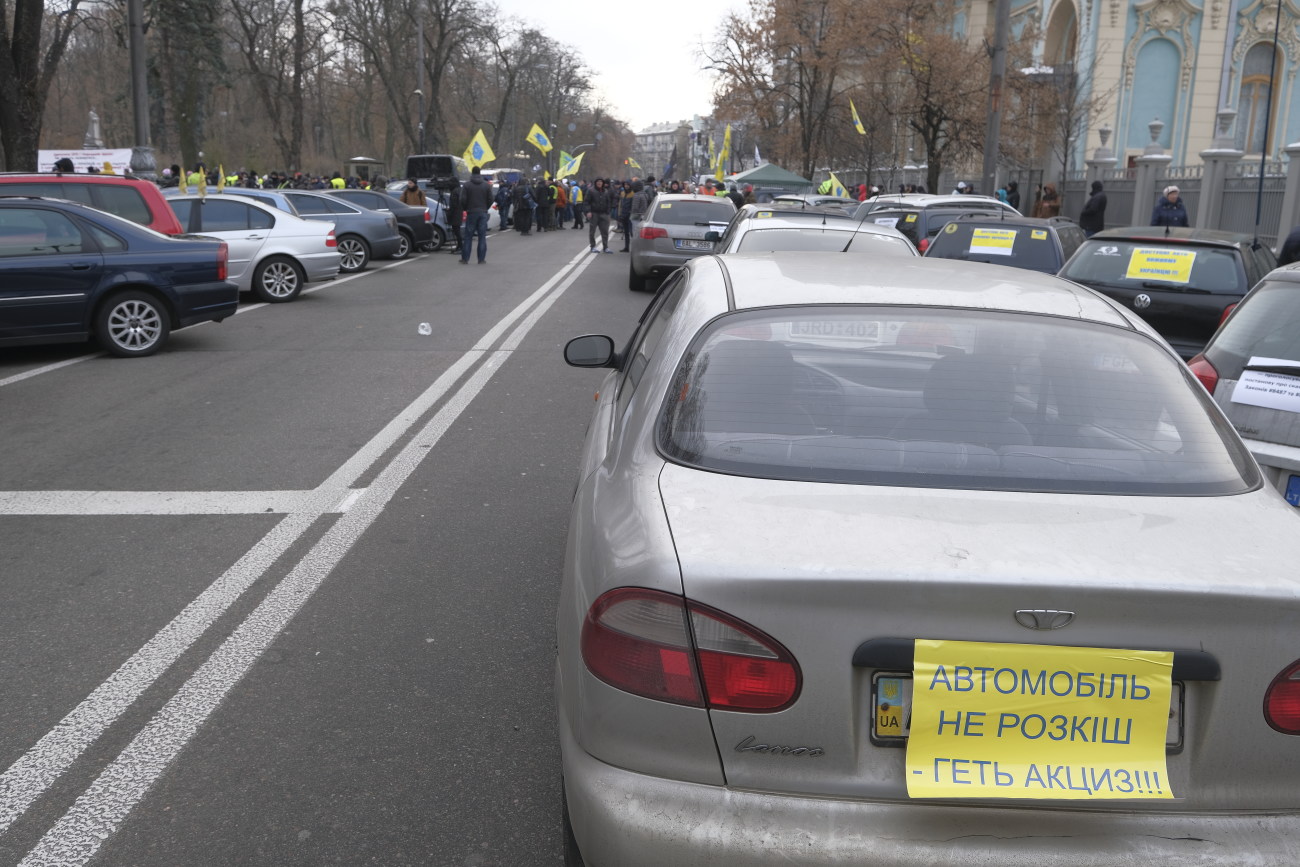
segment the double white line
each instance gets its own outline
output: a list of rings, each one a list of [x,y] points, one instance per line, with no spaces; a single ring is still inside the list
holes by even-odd
[[[284,553],[324,515],[331,513],[343,493],[442,399],[467,372],[470,376],[379,473],[353,506],[328,529],[308,553],[200,667],[25,857],[19,867],[84,865],[118,827],[256,660],[305,604],[459,416],[543,316],[593,260],[584,250],[500,321],[414,401],[314,491],[303,502],[0,776],[0,834],[6,830]],[[513,327],[500,346],[492,347]]]

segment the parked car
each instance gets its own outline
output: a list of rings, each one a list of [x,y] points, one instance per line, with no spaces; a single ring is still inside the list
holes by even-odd
[[[453,234],[447,218],[447,192],[437,190],[429,180],[417,180],[417,184],[425,193],[434,229],[434,235],[431,245],[432,252],[440,249]],[[386,195],[399,200],[406,185],[405,181],[395,180],[388,183],[384,191]]]
[[[207,321],[220,321],[236,311],[239,289],[227,280],[228,245],[218,239],[169,237],[79,203],[44,198],[0,196],[0,346],[78,342],[94,337],[107,352],[120,357],[148,356],[160,350],[172,330]]]
[[[912,259],[919,254],[904,235],[892,228],[856,221],[838,208],[807,208],[774,202],[770,205],[746,205],[739,209],[723,232],[707,232],[704,239],[715,242],[714,253],[754,252],[790,250],[837,252],[849,249],[857,253],[904,256]]]
[[[414,250],[437,249],[433,246],[434,236],[434,227],[429,207],[407,205],[383,193],[367,190],[354,190],[345,189],[324,191],[329,195],[335,196],[356,206],[373,211],[391,213],[396,218],[403,242],[393,258],[404,259]]]
[[[828,195],[812,194],[795,195],[791,194],[777,196],[772,199],[772,204],[795,205],[820,208],[835,208],[841,210],[850,215],[856,211],[860,203],[855,199]]]
[[[900,194],[874,197],[863,202],[853,214],[856,219],[897,228],[924,254],[939,231],[950,221],[964,214],[984,212],[1004,213],[1010,216],[1019,216],[1019,212],[1009,205],[994,198],[971,195]]]
[[[323,193],[292,190],[270,191],[236,187],[226,188],[225,193],[249,197],[269,203],[281,210],[313,221],[333,224],[336,234],[342,272],[348,274],[363,271],[372,258],[392,258],[400,247],[401,241],[395,218],[390,214],[380,214],[356,207]]]
[[[0,173],[0,195],[23,195],[49,197],[79,202],[150,228],[165,235],[179,235],[184,231],[166,204],[162,194],[155,184],[132,177],[105,174],[39,173]]]
[[[934,236],[925,253],[925,257],[989,263],[1056,274],[1085,239],[1084,233],[1073,220],[1061,217],[1043,219],[1008,215],[1004,212],[984,212],[959,216],[949,222]]]
[[[569,364],[606,369],[580,461],[557,617],[556,697],[567,821],[566,863],[593,867],[811,865],[1196,865],[1293,864],[1299,856],[1300,672],[1294,511],[1265,486],[1245,447],[1183,363],[1142,319],[1081,286],[1031,271],[913,258],[888,269],[865,269],[853,257],[779,253],[699,257],[666,280],[624,348],[602,334],[575,338],[564,349]]]
[[[220,239],[229,245],[229,278],[242,292],[251,291],[262,301],[276,303],[295,300],[307,283],[334,279],[340,271],[340,257],[333,225],[305,220],[261,202],[238,196],[212,193],[202,197],[195,195],[172,195],[166,200],[181,223],[190,232]]]
[[[686,194],[660,194],[654,198],[642,222],[633,225],[638,229],[630,241],[629,288],[634,291],[644,291],[648,278],[669,273],[694,257],[714,252],[714,242],[705,239],[706,232],[724,230],[737,209],[726,197]]]
[[[1266,246],[1256,243],[1251,235],[1198,229],[1138,226],[1101,231],[1085,241],[1060,271],[1061,276],[1090,287],[1131,308],[1147,321],[1186,359],[1198,354],[1228,313],[1259,280],[1276,266],[1276,258]]]
[[[1201,353],[1189,361],[1189,367],[1215,399],[1263,469],[1266,478],[1294,506],[1300,506],[1300,265],[1289,265],[1272,271],[1238,304]]]

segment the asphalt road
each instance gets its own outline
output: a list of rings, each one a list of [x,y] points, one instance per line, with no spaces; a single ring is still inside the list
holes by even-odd
[[[176,332],[163,352],[148,359],[113,359],[82,345],[0,351],[0,865],[538,865],[560,865],[560,782],[552,696],[555,605],[576,462],[600,373],[565,367],[559,350],[571,335],[598,331],[625,340],[650,297],[626,290],[627,255],[589,255],[583,234],[568,229],[544,235],[491,234],[487,264],[462,266],[445,253],[423,255],[323,285],[286,305],[250,305],[229,320]]]

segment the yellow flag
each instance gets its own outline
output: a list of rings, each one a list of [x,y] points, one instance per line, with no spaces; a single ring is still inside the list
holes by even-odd
[[[721,180],[725,173],[726,164],[730,158],[731,140],[731,126],[729,123],[725,129],[723,142],[721,150],[718,155],[718,159],[715,174],[715,178]]]
[[[839,197],[846,198],[850,197],[846,188],[839,180],[833,172],[829,175],[830,190],[830,194]]]
[[[537,148],[544,155],[548,153],[552,148],[552,144],[550,140],[538,124],[534,124],[530,130],[527,138],[528,142]]]
[[[471,167],[480,166],[495,159],[495,155],[490,146],[481,128],[480,127],[462,156]]]
[[[579,153],[576,157],[572,157],[566,162],[562,161],[561,165],[556,174],[556,178],[560,179],[571,176],[576,174],[580,166],[584,153]]]
[[[216,190],[219,194],[223,192],[225,185],[225,176],[223,164],[219,164],[217,184],[216,185]]]
[[[187,176],[185,170],[179,170],[177,173],[178,186],[179,190],[182,195],[188,195]]]
[[[629,157],[628,161],[628,165],[632,168],[639,170],[643,170],[641,165],[633,158]]]
[[[113,167],[110,161],[105,160],[103,164],[102,173],[111,175],[115,174]]]
[[[710,135],[708,142],[709,167],[710,171],[716,170],[718,161],[714,141]]]
[[[866,135],[866,131],[863,123],[860,118],[852,99],[850,99],[850,105],[853,124],[858,133],[862,135]]]

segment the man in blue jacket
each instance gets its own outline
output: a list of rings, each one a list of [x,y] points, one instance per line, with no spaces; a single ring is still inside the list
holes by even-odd
[[[1189,223],[1186,209],[1180,198],[1178,186],[1169,185],[1164,190],[1164,194],[1154,208],[1151,217],[1150,226],[1177,226],[1188,227]]]

